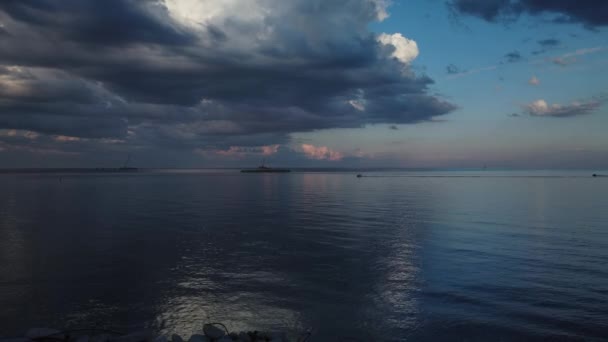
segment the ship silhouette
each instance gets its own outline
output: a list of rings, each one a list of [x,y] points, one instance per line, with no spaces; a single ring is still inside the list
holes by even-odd
[[[269,167],[265,165],[265,160],[262,160],[262,162],[260,166],[256,168],[252,169],[244,169],[240,171],[243,173],[287,173],[292,171],[290,169]]]

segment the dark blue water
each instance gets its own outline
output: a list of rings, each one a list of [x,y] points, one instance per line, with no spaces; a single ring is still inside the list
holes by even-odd
[[[314,341],[333,341],[354,336],[363,341],[372,334],[376,340],[440,341],[445,340],[600,340],[608,338],[608,178],[591,178],[589,172],[378,172],[360,180],[350,173],[241,174],[235,171],[210,171],[164,171],[129,174],[63,174],[19,174],[0,174],[0,336],[18,335],[31,326],[72,327],[106,326],[120,331],[148,327],[171,333],[189,334],[199,330],[204,322],[220,321],[232,329],[281,329],[296,334],[311,329]]]

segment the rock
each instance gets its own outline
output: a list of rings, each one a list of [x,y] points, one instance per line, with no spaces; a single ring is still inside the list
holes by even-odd
[[[30,342],[32,341],[28,338],[24,337],[20,337],[18,338],[0,339],[0,342]]]
[[[252,342],[252,340],[248,333],[242,332],[238,334],[238,340],[242,342]]]
[[[257,337],[258,335],[258,339],[260,339],[264,341],[269,341],[271,338],[271,334],[268,332],[258,332]]]
[[[106,342],[110,340],[113,337],[107,334],[100,334],[102,335],[97,335],[90,338],[90,342]]]
[[[76,341],[74,342],[89,342],[90,339],[88,335],[82,335],[84,336],[80,336],[74,340]]]
[[[196,335],[192,335],[188,341],[189,342],[210,342],[210,339],[206,336],[198,334],[194,334]]]
[[[168,340],[166,336],[159,336],[154,339],[153,338],[153,342],[168,342]]]
[[[233,332],[228,335],[233,341],[238,341],[239,337],[237,333],[235,332]]]
[[[203,327],[203,331],[205,335],[206,336],[213,340],[216,340],[221,338],[225,335],[225,331],[224,330],[219,328],[214,325],[210,324],[205,324]]]
[[[230,337],[225,335],[226,336],[224,336],[217,340],[217,342],[230,342],[234,341]]]
[[[59,331],[60,330],[45,328],[33,328],[29,330],[28,330],[24,337],[26,337],[30,339],[37,339],[45,337],[51,337],[55,339],[63,339],[65,338],[64,334]]]
[[[275,342],[286,342],[287,340],[287,339],[284,333],[274,332],[272,332],[270,337],[270,341]]]
[[[138,331],[140,332],[135,332],[130,334],[116,337],[110,339],[110,342],[143,342],[151,340],[152,336],[150,332],[146,331]]]
[[[171,338],[171,341],[174,342],[184,342],[184,341],[179,335],[175,334],[173,334]]]

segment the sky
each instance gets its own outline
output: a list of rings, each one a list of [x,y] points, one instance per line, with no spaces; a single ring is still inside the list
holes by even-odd
[[[492,168],[608,168],[608,2],[597,0],[236,0],[3,0],[0,4],[0,168],[47,167],[118,167],[130,154],[132,167],[254,167],[263,159],[271,166],[318,167]]]

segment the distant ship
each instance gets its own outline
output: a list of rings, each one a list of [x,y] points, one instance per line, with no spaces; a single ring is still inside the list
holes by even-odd
[[[130,161],[131,157],[131,155],[129,152],[127,159],[122,167],[118,168],[118,171],[121,172],[131,172],[138,171],[138,168],[134,167],[129,167],[128,165]]]
[[[95,168],[95,171],[102,172],[137,172],[139,169],[135,167],[129,167],[128,165],[130,161],[131,157],[130,153],[127,158],[127,159],[122,167],[114,168]]]
[[[265,162],[263,160],[262,163],[258,168],[252,169],[244,169],[240,171],[243,173],[287,173],[292,171],[290,169],[280,168],[274,168],[265,166]]]

